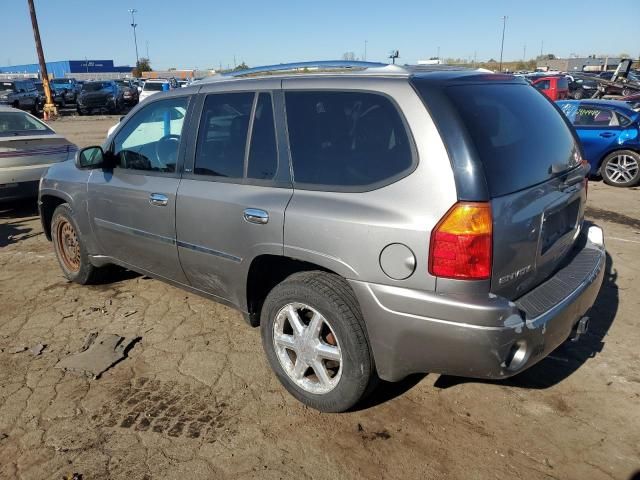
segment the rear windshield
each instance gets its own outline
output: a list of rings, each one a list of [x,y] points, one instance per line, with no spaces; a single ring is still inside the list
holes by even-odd
[[[41,134],[42,133],[53,133],[47,126],[35,118],[21,112],[0,112],[0,136],[17,135],[29,132]]]
[[[543,182],[577,165],[579,158],[572,133],[561,114],[543,95],[531,86],[522,84],[475,84],[469,85],[444,87],[443,91],[457,111],[473,142],[484,169],[490,195],[495,197],[515,192]],[[416,86],[428,105],[428,92],[416,81]]]

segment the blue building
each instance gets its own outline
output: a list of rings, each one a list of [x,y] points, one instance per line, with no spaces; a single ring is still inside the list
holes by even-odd
[[[113,60],[65,60],[63,61],[47,62],[47,70],[50,77],[55,78],[62,78],[66,76],[81,73],[130,73],[133,67],[127,66],[114,66]],[[40,69],[39,64],[25,64],[23,65],[17,65],[0,67],[0,73],[40,74]]]

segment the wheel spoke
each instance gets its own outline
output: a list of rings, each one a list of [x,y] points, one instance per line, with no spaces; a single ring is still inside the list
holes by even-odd
[[[321,343],[314,348],[315,352],[318,357],[329,360],[340,361],[341,357],[338,347],[334,346],[325,343]]]
[[[280,346],[297,352],[295,341],[293,335],[283,334],[278,334],[274,335],[275,342]]]
[[[293,378],[297,380],[301,380],[303,378],[304,374],[308,368],[309,367],[306,362],[303,361],[302,358],[298,357],[294,366],[292,373]]]
[[[331,382],[329,375],[323,363],[319,360],[315,360],[312,365],[312,367],[317,377],[319,382],[324,386],[328,386]]]
[[[293,305],[289,305],[286,312],[287,317],[292,328],[295,336],[299,336],[303,333],[305,328],[298,314],[296,309]]]
[[[318,312],[314,312],[312,317],[307,328],[309,329],[308,338],[315,339],[319,337],[322,326],[324,322],[324,318]]]

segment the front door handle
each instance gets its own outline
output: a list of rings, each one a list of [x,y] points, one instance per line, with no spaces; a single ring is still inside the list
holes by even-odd
[[[150,193],[149,201],[151,205],[158,206],[167,206],[168,202],[168,196],[167,196],[163,194],[156,193],[152,193],[151,195]]]
[[[259,209],[249,208],[245,209],[243,214],[244,220],[250,223],[260,224],[264,224],[268,223],[269,217],[268,213],[266,211]]]
[[[610,138],[616,135],[615,133],[609,132],[604,132],[600,134],[601,137],[606,138]]]

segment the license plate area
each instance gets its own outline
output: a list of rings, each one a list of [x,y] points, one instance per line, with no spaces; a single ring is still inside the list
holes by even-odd
[[[572,231],[576,228],[580,206],[580,199],[578,198],[567,205],[554,210],[545,212],[542,223],[541,238],[541,248],[540,253],[543,255],[568,233]]]

